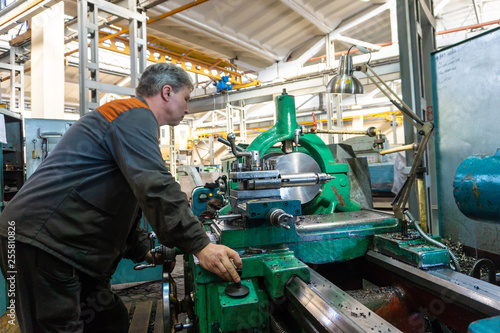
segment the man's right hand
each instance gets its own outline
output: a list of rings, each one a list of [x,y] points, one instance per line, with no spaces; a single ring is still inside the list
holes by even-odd
[[[237,252],[223,245],[217,245],[210,242],[206,247],[194,254],[198,259],[201,266],[205,269],[218,275],[228,281],[240,282],[240,278],[236,270],[234,264],[240,270],[242,266],[242,261]]]

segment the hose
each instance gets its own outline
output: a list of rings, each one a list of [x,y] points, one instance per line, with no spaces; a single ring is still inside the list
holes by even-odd
[[[475,277],[476,278],[481,279],[481,268],[486,267],[488,270],[488,282],[494,284],[496,284],[496,269],[495,265],[491,260],[484,258],[482,258],[475,263],[469,274],[469,276]]]
[[[459,272],[461,271],[461,268],[459,263],[456,257],[451,250],[450,250],[443,244],[427,235],[421,228],[419,224],[415,220],[411,214],[407,209],[405,212],[406,217],[408,218],[410,223],[412,223],[414,227],[421,236],[428,242],[442,249],[443,249],[447,250],[455,266],[455,270]]]

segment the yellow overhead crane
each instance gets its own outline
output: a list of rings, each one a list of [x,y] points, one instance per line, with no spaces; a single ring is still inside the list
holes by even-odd
[[[171,62],[180,66],[187,71],[206,76],[216,81],[222,80],[222,76],[229,76],[229,82],[233,85],[233,89],[239,89],[247,87],[258,86],[261,84],[261,80],[256,80],[247,76],[227,60],[210,55],[202,52],[152,35],[147,36],[148,61],[155,62]],[[123,36],[99,31],[99,47],[123,54],[129,55],[129,47],[128,38]]]
[[[150,35],[147,38],[148,61],[157,62],[171,62],[180,66],[187,71],[206,76],[215,81],[223,81],[222,76],[226,76],[234,89],[238,89],[260,85],[261,81],[248,77],[227,60],[216,57],[191,48]],[[107,33],[101,28],[99,32],[99,46],[123,54],[129,55],[129,42],[127,35],[129,28],[116,25],[123,29],[113,33]],[[185,10],[201,4],[210,0],[199,0],[187,4],[148,20],[147,24],[155,22]],[[79,51],[76,49],[66,53],[64,57]]]
[[[147,41],[148,61],[155,62],[171,62],[178,65],[187,71],[206,76],[215,81],[223,81],[222,76],[226,76],[233,89],[238,89],[260,85],[261,81],[252,78],[248,76],[228,61],[176,43],[168,41],[152,35],[147,35]],[[129,30],[127,27],[119,27],[123,29],[114,33],[99,30],[99,47],[123,54],[129,55],[129,42],[127,34]],[[187,4],[153,18],[149,19],[147,23],[152,23],[208,1],[210,0],[199,0]],[[11,41],[11,45],[25,41],[31,37],[31,30]],[[78,48],[65,53],[65,57],[70,55],[79,51]],[[3,79],[4,81],[10,79],[10,76]],[[29,68],[24,71],[29,72]]]

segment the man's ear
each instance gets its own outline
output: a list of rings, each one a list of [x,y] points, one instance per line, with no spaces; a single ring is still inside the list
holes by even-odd
[[[167,101],[167,99],[168,101],[172,92],[172,87],[170,85],[166,85],[162,87],[162,98]]]

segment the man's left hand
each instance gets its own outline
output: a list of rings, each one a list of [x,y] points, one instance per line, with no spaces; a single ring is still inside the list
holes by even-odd
[[[155,264],[158,265],[163,265],[164,263],[164,259],[161,253],[155,253]],[[151,251],[148,251],[145,256],[144,259],[144,260],[150,264],[154,263],[153,262],[153,257]],[[173,272],[172,271],[175,266],[175,259],[174,261],[170,263],[169,272]]]

